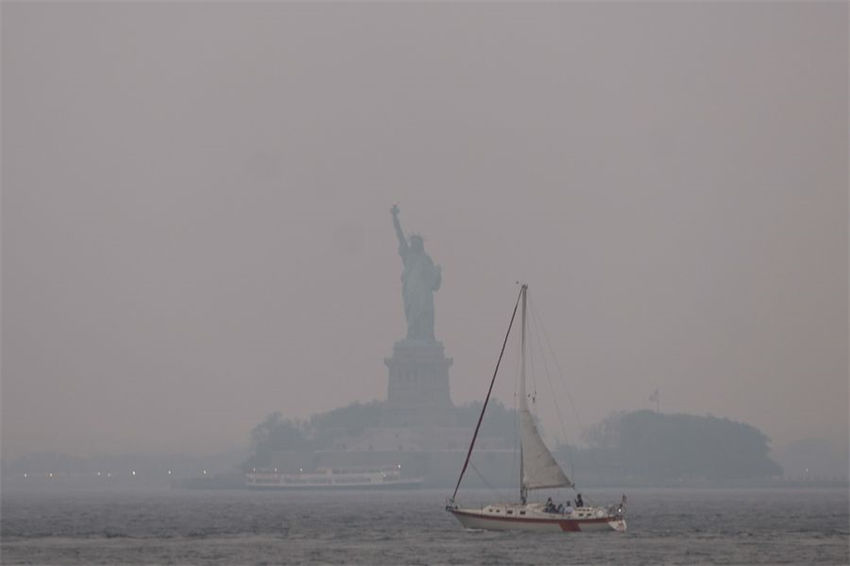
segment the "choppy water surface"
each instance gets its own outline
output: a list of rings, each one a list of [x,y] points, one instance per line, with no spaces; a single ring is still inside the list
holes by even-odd
[[[43,486],[2,492],[2,564],[262,564],[293,563],[434,564],[438,563],[587,564],[613,563],[622,564],[850,564],[848,492],[840,489],[744,490],[631,489],[629,493],[628,533],[557,534],[465,531],[442,508],[445,491],[307,493],[149,489],[125,491],[63,490]],[[602,503],[619,500],[619,491],[586,491],[585,496]],[[466,492],[465,502],[482,502],[493,497],[492,492]]]

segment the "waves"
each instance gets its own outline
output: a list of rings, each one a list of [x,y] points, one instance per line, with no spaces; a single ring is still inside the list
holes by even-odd
[[[586,533],[575,535],[464,531],[442,509],[443,491],[299,493],[233,491],[153,490],[131,492],[3,492],[1,527],[3,564],[132,564],[191,563],[195,564],[312,563],[406,564],[411,563],[692,563],[696,562],[848,564],[848,494],[843,490],[631,490],[628,534]],[[490,493],[471,493],[470,498],[486,498]],[[599,499],[611,496],[600,490]]]

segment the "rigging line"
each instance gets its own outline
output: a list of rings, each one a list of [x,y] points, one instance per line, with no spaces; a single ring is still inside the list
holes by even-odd
[[[560,376],[567,397],[574,415],[581,429],[584,428],[579,414],[571,394],[570,393],[568,388],[565,383],[564,373],[552,346],[545,328],[541,320],[538,319],[544,337],[545,343],[553,359]]]
[[[562,415],[562,412],[558,403],[553,383],[551,379],[546,357],[544,352],[542,356],[544,369],[549,386],[552,392],[552,399],[555,407],[558,420],[561,427],[561,431],[564,441],[568,443],[566,428]],[[545,337],[545,330],[539,316],[538,316],[533,304],[530,300],[529,310],[531,313],[532,323]],[[575,479],[574,466],[573,462],[574,458],[569,458],[570,473],[570,477],[573,478],[573,484]],[[557,365],[557,358],[550,348],[550,352]],[[567,395],[572,406],[572,401],[567,390]],[[573,411],[578,421],[578,416],[573,406]],[[564,387],[565,391],[568,388]]]
[[[539,323],[545,340],[545,344],[553,359],[559,374],[560,380],[580,430],[585,430],[579,411],[576,409],[576,405],[568,387],[564,372],[560,365],[558,358],[555,353],[550,339],[543,323],[542,318],[538,318]],[[597,461],[593,451],[590,451],[589,457],[594,467],[596,467]],[[570,458],[571,463],[575,458]]]
[[[535,351],[534,345],[536,341],[533,330],[533,326],[530,319],[526,325],[527,341],[528,347],[527,359],[529,367],[529,374],[531,378],[532,393],[530,399],[531,401],[530,406],[532,410],[532,415],[535,420],[535,426],[542,427],[542,421],[540,417],[540,412],[536,402],[538,394],[535,365],[534,361]],[[528,302],[527,311],[531,313],[531,300],[529,297]]]
[[[518,405],[518,391],[520,375],[520,357],[516,356],[516,365],[514,373],[514,382],[513,403],[512,407],[513,411],[514,421],[513,426],[511,476],[516,472],[519,482],[521,483],[520,471],[517,465],[517,456],[519,452],[519,435],[520,421]]]
[[[536,408],[537,389],[536,378],[536,372],[534,362],[534,347],[528,347],[528,353],[527,358],[532,382],[531,405]],[[528,338],[527,342],[529,346],[533,345],[531,328],[530,324],[527,328],[527,332]]]
[[[486,408],[490,398],[495,380],[505,349],[515,317],[521,295],[527,286],[523,285],[520,290],[511,317],[509,324],[497,362],[480,415],[479,416],[465,461],[452,496],[451,501],[454,501],[455,497],[464,474],[469,463],[470,458],[481,424]]]
[[[495,493],[501,497],[502,497],[502,493],[496,488],[486,480],[486,479],[471,461],[470,467],[478,476],[485,485]]]
[[[565,442],[567,441],[567,430],[563,419],[561,410],[557,400],[557,395],[551,378],[549,369],[545,354],[545,351],[541,356],[543,363],[544,372],[551,391],[552,391],[552,398],[553,402],[561,429],[562,436]],[[529,304],[529,311],[531,312],[532,324],[535,328],[535,332],[542,326],[533,304]]]

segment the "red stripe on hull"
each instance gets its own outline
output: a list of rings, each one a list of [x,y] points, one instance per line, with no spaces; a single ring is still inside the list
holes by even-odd
[[[577,519],[554,519],[532,518],[511,517],[487,515],[476,513],[472,513],[454,509],[449,511],[457,515],[461,515],[487,521],[511,522],[515,523],[536,524],[557,524],[564,532],[577,532],[581,531],[580,524],[606,524],[617,519],[612,517]]]

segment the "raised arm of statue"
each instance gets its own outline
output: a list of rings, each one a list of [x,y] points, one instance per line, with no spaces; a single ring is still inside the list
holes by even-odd
[[[393,216],[393,221],[396,234],[399,241],[400,248],[407,250],[408,243],[405,237],[400,224],[398,217],[399,212],[399,208],[397,205],[393,205],[391,212]]]

